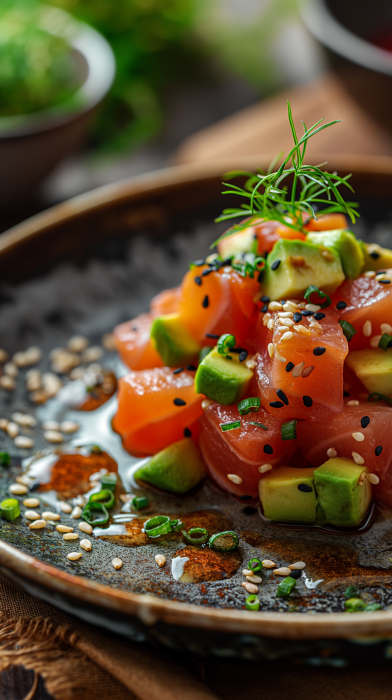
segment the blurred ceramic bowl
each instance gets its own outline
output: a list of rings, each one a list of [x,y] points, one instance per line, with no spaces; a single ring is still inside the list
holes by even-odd
[[[392,3],[387,0],[374,0],[370,3],[366,0],[300,0],[299,5],[302,19],[309,32],[324,48],[330,63],[347,90],[364,110],[377,120],[383,128],[392,133],[392,50],[387,50],[378,45],[378,39],[389,36],[392,42]]]
[[[4,208],[28,198],[40,183],[62,159],[80,144],[92,115],[111,87],[115,74],[115,59],[111,48],[105,38],[91,27],[72,18],[69,14],[54,8],[47,11],[51,14],[51,29],[52,33],[65,39],[69,44],[76,63],[80,81],[80,86],[70,100],[47,109],[31,113],[9,117],[0,117],[0,207]]]

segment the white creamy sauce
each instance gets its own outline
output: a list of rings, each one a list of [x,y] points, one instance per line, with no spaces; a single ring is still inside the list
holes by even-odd
[[[172,575],[174,579],[179,581],[183,575],[184,571],[185,564],[189,561],[189,557],[177,557],[173,559],[172,560],[171,566],[172,570]]]
[[[56,454],[48,454],[30,463],[27,474],[33,481],[38,481],[42,484],[46,484],[51,481],[52,473],[54,464],[59,460],[59,456]]]
[[[308,579],[304,573],[303,576],[305,580],[305,584],[308,589],[314,589],[325,579],[322,579],[314,581],[312,579]]]
[[[120,535],[129,534],[125,526],[121,524],[111,524],[106,528],[100,528],[98,527],[94,528],[92,533],[94,537],[109,536],[116,536]]]

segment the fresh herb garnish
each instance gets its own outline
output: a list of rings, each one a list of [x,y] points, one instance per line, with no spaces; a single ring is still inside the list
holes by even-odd
[[[297,425],[297,420],[292,420],[281,425],[281,437],[282,441],[297,439],[297,435],[296,431]]]
[[[339,325],[341,326],[343,333],[345,336],[348,342],[350,342],[350,341],[357,332],[353,326],[347,321],[341,320],[339,320]]]
[[[304,298],[310,303],[315,303],[311,302],[311,297],[314,293],[318,295],[319,299],[316,303],[318,305],[323,309],[327,307],[331,304],[331,298],[325,293],[316,286],[311,284],[306,290],[304,294]],[[323,301],[323,303],[320,302]]]
[[[253,421],[248,421],[248,425],[253,425],[259,427],[260,427],[264,430],[268,431],[268,427],[259,422]]]
[[[384,333],[381,337],[379,343],[378,342],[378,347],[385,351],[390,348],[392,347],[392,336],[388,334]]]
[[[219,337],[219,339],[217,343],[217,347],[218,353],[226,356],[230,349],[235,347],[236,343],[236,339],[233,335],[229,334],[224,334]]]
[[[241,401],[237,406],[239,411],[240,415],[246,415],[252,412],[259,412],[261,404],[261,399],[258,397],[251,397]]]
[[[8,466],[10,463],[11,459],[10,455],[6,452],[0,452],[0,465],[4,466]]]

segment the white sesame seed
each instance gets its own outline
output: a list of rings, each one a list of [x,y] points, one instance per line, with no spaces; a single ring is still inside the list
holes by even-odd
[[[56,530],[59,532],[64,533],[68,533],[73,532],[73,528],[62,524],[60,524],[56,526]]]
[[[42,513],[42,518],[46,520],[53,521],[61,520],[59,519],[61,518],[60,514],[49,511],[46,511]]]
[[[270,318],[272,319],[269,319],[267,323],[267,327],[269,330],[273,330],[274,328],[274,319]]]
[[[93,530],[93,527],[88,523],[83,521],[78,524],[78,529],[87,534],[91,534]]]
[[[113,567],[117,570],[121,568],[123,565],[123,563],[121,559],[117,557],[113,559],[112,562]]]
[[[379,281],[385,279],[387,277],[386,273],[382,272],[378,272],[377,274],[376,272],[376,277],[377,281]]]
[[[32,529],[42,529],[46,527],[46,521],[41,519],[33,521],[29,524],[29,528]]]
[[[34,446],[34,442],[31,438],[24,436],[19,436],[15,437],[14,442],[15,446],[22,449],[30,449]]]
[[[63,535],[63,539],[68,541],[69,540],[74,540],[79,539],[79,535],[78,534],[74,532],[69,532],[71,533],[66,533]]]
[[[7,429],[8,423],[9,421],[6,419],[2,418],[0,420],[0,429],[4,431],[8,430]]]
[[[9,421],[7,425],[7,429],[6,430],[9,436],[9,437],[14,438],[19,434],[19,428],[15,422]]]
[[[43,430],[48,431],[52,431],[52,430],[56,431],[60,429],[60,425],[59,422],[52,420],[48,420],[50,421],[45,421],[42,425]]]
[[[295,313],[299,307],[298,304],[298,302],[293,300],[294,299],[289,299],[284,305],[283,303],[283,307],[285,311],[290,311],[294,313]]]
[[[77,353],[81,352],[87,348],[89,344],[89,340],[85,337],[81,335],[75,335],[70,338],[67,343],[67,349],[71,352]]]
[[[392,333],[392,327],[390,324],[386,323],[382,323],[380,327],[381,333],[383,334],[387,334],[391,335]]]
[[[248,569],[244,569],[242,572],[243,575],[246,576],[252,576],[254,572],[252,570]]]
[[[29,508],[35,508],[40,506],[40,502],[38,498],[28,498],[23,500],[23,505]]]
[[[246,579],[251,583],[256,584],[258,584],[262,582],[262,578],[261,577],[256,575],[253,573],[249,574],[251,575],[246,575]]]
[[[119,498],[123,503],[127,503],[128,502],[133,498],[133,494],[120,494]]]
[[[28,487],[31,485],[32,481],[27,475],[20,475],[15,478],[15,481],[20,484],[22,484]]]
[[[330,458],[336,458],[337,456],[337,452],[335,448],[332,447],[327,450],[327,456]]]
[[[368,271],[365,271],[363,274],[364,277],[372,278],[376,276],[376,272],[372,270]]]
[[[0,348],[0,364],[1,364],[5,363],[8,359],[9,355],[8,354],[4,349]]]
[[[209,399],[204,399],[201,404],[201,408],[204,410],[208,408],[208,407],[214,403],[215,402]]]
[[[304,335],[311,335],[311,330],[308,328],[307,328],[301,324],[296,324],[294,327],[294,331],[295,331]]]
[[[42,351],[39,347],[35,346],[31,346],[22,354],[24,355],[23,362],[23,366],[27,366],[37,364],[41,360],[42,356]]]
[[[33,392],[39,390],[41,387],[41,371],[34,369],[27,371],[25,379],[27,390]]]
[[[370,320],[366,320],[362,328],[363,333],[366,337],[370,337],[372,332],[372,324]]]
[[[14,391],[14,390],[16,386],[14,380],[10,377],[6,375],[4,375],[0,377],[0,388],[2,388],[6,390],[7,391]]]
[[[321,324],[316,321],[312,319],[309,319],[309,327],[312,331],[317,330],[323,330]]]
[[[264,473],[269,471],[273,468],[271,464],[267,463],[258,467],[258,471],[261,473]]]
[[[356,441],[361,442],[365,440],[365,435],[361,432],[356,432],[352,433],[352,436]]]
[[[277,331],[282,333],[287,332],[290,330],[288,325],[279,325],[277,329],[276,329]]]
[[[75,506],[72,511],[70,517],[74,519],[76,519],[80,518],[82,511],[82,510],[80,506]]]
[[[241,484],[243,480],[241,477],[235,474],[227,474],[227,479],[236,484]]]
[[[255,368],[256,364],[255,360],[254,358],[250,358],[245,362],[245,366],[249,369],[253,370]]]
[[[377,336],[373,336],[370,340],[370,346],[374,348],[378,347],[381,337],[381,335],[375,335]]]
[[[302,372],[302,376],[303,378],[307,378],[312,373],[315,368],[315,366],[311,366],[313,365],[307,367],[306,366]]]
[[[290,332],[286,332],[282,335],[281,340],[284,341],[288,340],[292,338],[293,338],[294,334],[292,331],[288,331]]]
[[[282,309],[283,307],[281,303],[277,301],[271,301],[269,304],[269,309],[273,311],[277,311]]]
[[[31,415],[27,414],[24,414],[20,412],[14,412],[11,416],[12,421],[23,427],[35,427],[37,423],[36,419]]]
[[[82,357],[83,362],[89,363],[94,362],[95,362],[100,359],[103,355],[103,349],[99,346],[93,346],[89,348],[88,348],[83,352]]]
[[[68,514],[72,512],[72,506],[68,503],[64,501],[60,501],[59,504],[58,504],[62,512]]]
[[[305,362],[303,361],[294,367],[292,371],[292,375],[296,378],[300,377],[305,366]]]
[[[277,314],[279,318],[286,318],[286,319],[294,317],[293,316],[293,312],[291,311],[285,311],[281,312],[278,312]]]
[[[291,327],[294,325],[294,321],[290,318],[283,318],[285,319],[280,319],[279,322],[281,325],[285,325],[286,326]]]
[[[115,351],[116,349],[115,336],[111,333],[107,333],[102,336],[101,341],[104,348],[108,351]],[[231,270],[231,268],[228,269]]]
[[[269,343],[268,346],[268,353],[271,359],[272,358],[274,357],[274,345],[273,343]]]
[[[13,483],[15,484],[11,484],[9,488],[9,492],[14,495],[23,495],[27,493],[28,489],[26,485],[19,484],[17,483]]]
[[[166,562],[166,560],[165,556],[161,554],[157,554],[155,557],[155,560],[158,565],[160,568],[163,567]]]
[[[249,582],[244,582],[241,584],[248,593],[253,594],[257,593],[259,589],[257,585],[254,584]]]
[[[62,387],[62,383],[58,376],[51,372],[47,372],[42,375],[42,384],[45,395],[49,398],[56,396],[58,392]]]
[[[80,541],[80,547],[86,551],[91,551],[92,547],[92,545],[91,541],[86,538]]]
[[[312,312],[316,313],[316,312],[320,311],[321,307],[321,306],[309,303],[305,305],[305,309]]]
[[[359,405],[359,401],[357,400],[351,400],[347,402],[347,406],[357,406]]]
[[[75,432],[79,430],[79,424],[73,421],[67,420],[69,421],[65,421],[60,424],[60,429],[63,433],[68,434],[74,433]]]
[[[289,576],[291,572],[291,570],[287,567],[280,567],[282,568],[275,569],[273,572],[275,575],[282,576]]]
[[[265,559],[267,560],[262,560],[263,567],[268,569],[273,568],[276,566],[275,562],[274,562],[271,560]]]
[[[70,561],[75,561],[81,558],[82,557],[82,553],[80,552],[72,552],[67,555],[67,559],[72,560]]]
[[[290,567],[287,567],[291,570],[301,570],[305,568],[306,568],[306,563],[302,561],[298,561],[288,566]]]
[[[306,302],[301,302],[297,303],[297,305],[298,309],[302,310],[305,309],[306,305]]]
[[[24,514],[25,518],[32,521],[37,520],[38,520],[41,518],[40,514],[35,511],[31,510],[28,510],[24,512]]]
[[[371,473],[370,475],[369,473],[368,479],[371,484],[376,485],[378,484],[380,480],[378,476],[375,474]]]
[[[357,453],[353,451],[352,454],[353,459],[355,463],[359,465],[363,465],[365,460],[364,459],[362,456]]]
[[[278,361],[279,359],[279,362],[287,362],[286,358],[281,354],[277,345],[275,345],[275,356]]]
[[[266,312],[263,317],[263,325],[266,326],[268,322],[272,317],[270,313],[268,312]]]
[[[48,430],[44,432],[44,436],[45,440],[51,443],[58,444],[62,443],[64,440],[64,436],[60,432],[53,430]]]
[[[363,471],[360,476],[358,484],[361,486],[364,484],[368,477],[368,473],[364,471]]]
[[[15,379],[18,375],[18,369],[15,364],[11,362],[7,362],[4,366],[3,368],[4,374],[13,379]]]

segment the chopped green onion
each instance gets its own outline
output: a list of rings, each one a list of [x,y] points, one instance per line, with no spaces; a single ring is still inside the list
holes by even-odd
[[[345,601],[345,608],[347,612],[356,612],[364,610],[365,606],[366,608],[366,603],[360,598],[354,597]]]
[[[195,527],[196,528],[191,528],[188,532],[184,531],[182,533],[183,537],[187,543],[192,544],[198,545],[203,544],[207,542],[209,537],[208,532],[205,528]]]
[[[258,397],[251,397],[241,401],[238,405],[238,410],[241,415],[246,415],[251,412],[258,412],[260,408],[261,404],[261,399]]]
[[[237,549],[239,543],[239,539],[237,535],[234,531],[223,531],[225,532],[218,533],[211,536],[209,540],[209,545],[213,550],[220,551],[232,551]]]
[[[220,337],[217,343],[217,349],[219,354],[226,355],[230,349],[235,347],[236,343],[236,339],[233,335],[229,334],[224,334],[220,336]]]
[[[105,506],[108,510],[112,508],[115,504],[115,497],[112,491],[108,489],[103,489],[89,496],[89,503],[94,503],[98,502]]]
[[[297,420],[292,420],[281,425],[281,438],[283,441],[297,439],[297,435],[296,431],[297,425]]]
[[[288,597],[292,591],[295,587],[296,583],[295,579],[289,576],[285,578],[284,578],[279,585],[277,590],[276,597]]]
[[[241,422],[240,420],[238,421],[231,422],[220,424],[220,427],[223,432],[234,429],[241,428]]]
[[[268,427],[259,422],[252,421],[248,421],[248,425],[254,425],[268,431]]]
[[[118,479],[118,475],[113,472],[101,477],[100,480],[102,489],[108,489],[112,491],[114,491],[117,484]]]
[[[136,496],[132,499],[131,504],[134,509],[139,510],[148,507],[150,504],[149,499],[146,497],[138,497]]]
[[[15,520],[20,514],[20,508],[19,501],[13,498],[9,498],[2,501],[0,505],[0,514],[1,518],[11,521]]]
[[[255,594],[248,596],[245,601],[245,606],[247,610],[258,611],[260,607],[260,601],[258,597]]]
[[[383,609],[381,604],[374,603],[372,604],[366,605],[366,606],[363,610],[363,612],[371,612],[381,610]]]
[[[312,303],[310,298],[314,293],[318,295],[319,300],[326,299],[321,305],[320,301],[316,303],[322,308],[328,307],[331,303],[331,298],[324,292],[314,285],[310,285],[306,290],[304,294],[304,298],[310,303]]]
[[[254,572],[260,571],[263,567],[263,564],[261,560],[257,558],[254,558],[249,561],[248,565],[248,569],[249,569]]]
[[[346,599],[352,598],[355,597],[359,597],[360,593],[360,592],[359,588],[355,585],[350,585],[352,586],[347,587],[344,594]]]
[[[82,511],[81,518],[90,525],[95,526],[106,525],[109,521],[109,513],[104,504],[97,501],[89,501],[84,507]],[[102,516],[94,519],[93,515],[95,513],[102,513]]]
[[[385,401],[391,405],[392,405],[392,399],[389,397],[383,394],[376,392],[372,392],[374,393],[369,394],[367,401],[370,402],[376,402],[381,400]]]
[[[381,337],[379,343],[378,342],[378,347],[385,351],[389,348],[392,347],[392,336],[388,334],[384,333]]]
[[[171,532],[171,522],[169,516],[154,516],[145,522],[144,529],[147,535],[152,538],[158,537],[164,534]]]
[[[3,466],[8,466],[10,463],[11,459],[10,455],[6,452],[0,452],[0,464]]]
[[[174,532],[179,532],[183,529],[184,525],[182,521],[179,520],[181,519],[172,519],[174,520],[170,520],[171,530]]]
[[[357,332],[353,326],[347,321],[341,320],[339,320],[339,325],[340,325],[347,340],[349,342]]]

